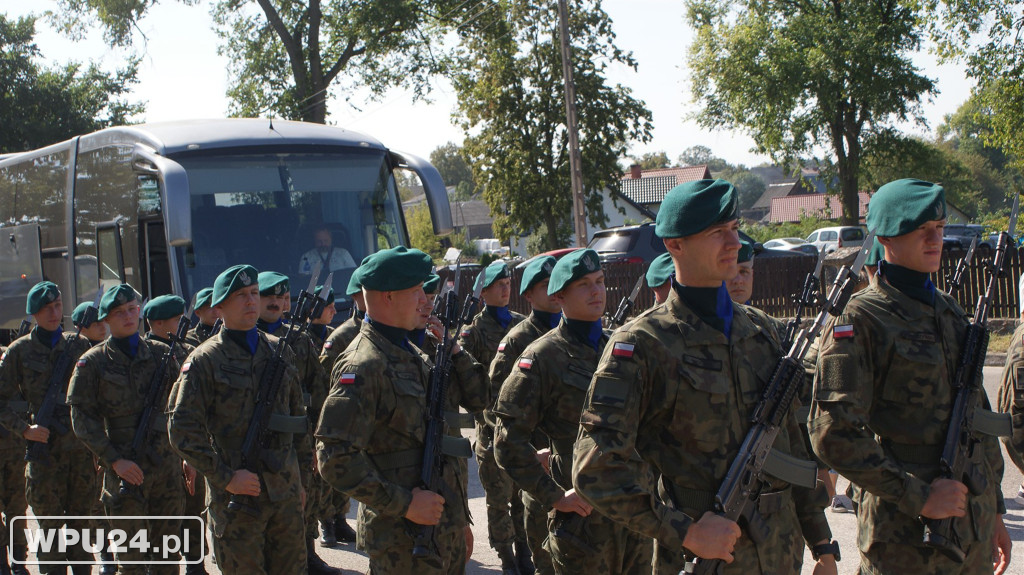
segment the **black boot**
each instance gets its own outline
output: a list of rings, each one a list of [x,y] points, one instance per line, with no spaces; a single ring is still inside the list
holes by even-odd
[[[334,521],[319,521],[322,534],[319,541],[322,546],[332,548],[337,546],[338,541],[335,535],[335,525]]]
[[[513,545],[505,544],[495,548],[496,552],[501,563],[501,571],[502,575],[521,575],[512,546]]]
[[[525,540],[516,540],[514,544],[516,559],[518,567],[519,567],[520,575],[534,575],[535,571],[535,566],[532,560],[532,554],[530,548]]]
[[[8,558],[8,550],[7,546],[3,546],[0,550],[2,552],[2,556],[0,556],[0,575],[10,575],[12,573]]]
[[[14,559],[21,562],[20,564],[12,564],[10,572],[14,575],[30,575],[24,563],[27,559],[27,546],[16,544],[11,548],[13,560]]]
[[[91,575],[91,565],[86,565],[78,564],[76,565],[71,565],[71,571],[72,575]]]
[[[108,551],[104,550],[99,553],[99,557],[102,564],[99,571],[100,575],[115,575],[117,571],[117,567],[114,555]]]
[[[356,542],[356,533],[348,523],[346,517],[340,514],[336,516],[334,523],[334,534],[336,537],[336,541],[352,543]]]
[[[185,567],[185,575],[209,575],[205,568],[205,561],[201,561],[197,563],[187,563]],[[186,559],[192,560],[197,559],[196,557],[190,557]]]
[[[307,540],[307,571],[309,575],[341,575],[342,571],[329,565],[321,558],[316,554],[313,539]]]

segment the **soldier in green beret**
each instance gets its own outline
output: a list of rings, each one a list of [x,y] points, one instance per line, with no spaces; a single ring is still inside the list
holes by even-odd
[[[360,268],[355,269],[346,287],[346,295],[354,301],[350,318],[333,330],[323,344],[319,361],[325,372],[330,374],[336,360],[345,350],[358,334],[365,315],[365,302],[361,288],[359,273]],[[332,522],[329,517],[321,525],[323,533],[319,543],[328,547],[336,546],[338,541],[349,542],[356,542],[356,533],[349,524],[346,517],[350,509],[350,501],[346,494],[338,490],[331,490],[332,504],[329,509],[334,513]],[[369,261],[372,255],[363,259],[361,265]]]
[[[307,409],[311,421],[308,430],[312,447],[312,433],[329,387],[326,373],[318,361],[319,354],[316,345],[308,333],[304,331],[297,334],[291,341],[291,347],[295,354],[295,362]],[[289,279],[286,275],[271,271],[259,272],[258,279],[260,298],[260,315],[257,325],[260,330],[283,339],[289,328],[282,315],[290,308],[291,302]],[[320,510],[319,502],[324,488],[318,474],[308,474],[310,482],[303,484],[309,503],[304,509],[306,524],[306,555],[310,574],[330,575],[341,572],[326,563],[316,552],[314,543],[318,535],[317,514]]]
[[[219,317],[219,313],[214,307],[210,305],[212,299],[213,289],[208,287],[200,290],[196,293],[194,307],[194,312],[198,318],[198,322],[187,334],[185,340],[194,348],[207,339],[212,335]]]
[[[318,359],[324,344],[331,331],[330,325],[334,318],[337,312],[335,305],[335,294],[333,288],[329,288],[325,303],[319,314],[315,317],[311,317],[310,337],[314,345],[314,351]],[[318,294],[322,291],[324,286],[317,285],[314,293]]]
[[[667,252],[660,255],[653,260],[646,274],[646,280],[648,285],[653,291],[656,305],[663,303],[667,300],[671,287],[671,279],[675,274],[674,264],[670,253]]]
[[[754,254],[753,245],[748,242],[741,240],[741,247],[737,255],[738,269],[736,276],[726,282],[726,287],[733,302],[748,305],[752,297],[754,276],[753,264]]]
[[[833,552],[817,546],[828,543],[831,534],[824,515],[824,492],[800,488],[766,474],[765,490],[758,495],[757,510],[764,524],[757,524],[757,540],[744,528],[712,511],[716,494],[751,425],[750,416],[783,351],[770,318],[758,310],[731,302],[725,283],[737,274],[739,247],[736,188],[724,180],[702,180],[679,185],[667,194],[657,216],[656,234],[663,239],[676,269],[668,301],[647,311],[614,333],[606,344],[584,400],[572,471],[574,488],[597,512],[627,525],[631,530],[655,539],[655,573],[678,574],[687,558],[722,559],[725,574],[800,573],[805,542],[819,558],[815,573],[837,573]],[[774,447],[797,458],[807,458],[794,412],[790,411]],[[657,492],[649,486],[650,469],[660,478]]]
[[[522,570],[532,571],[533,565],[526,540],[524,511],[519,489],[495,462],[491,443],[494,430],[480,415],[477,419],[475,451],[480,480],[485,492],[489,544],[497,553],[502,563],[503,575],[514,575]],[[483,365],[489,366],[496,354],[501,341],[512,328],[526,318],[508,308],[511,292],[511,274],[506,262],[498,260],[492,263],[480,272],[484,278],[481,296],[484,307],[459,334],[459,344]],[[491,382],[489,387],[497,387],[501,382]]]
[[[566,255],[554,265],[549,281],[548,294],[556,298],[564,316],[560,324],[528,345],[501,386],[492,412],[497,422],[494,449],[497,462],[544,510],[554,510],[545,547],[549,553],[554,574],[591,573],[651,573],[651,539],[633,532],[598,512],[576,494],[571,477],[572,455],[585,393],[607,339],[600,320],[605,310],[604,274],[596,251],[584,249]],[[550,442],[550,453],[538,454],[532,438],[540,431]]]
[[[74,364],[91,345],[85,337],[62,334],[63,302],[58,286],[46,280],[33,286],[27,295],[26,314],[33,316],[36,325],[30,333],[14,341],[0,359],[0,424],[10,432],[28,440],[47,444],[48,458],[29,461],[25,468],[25,496],[35,516],[84,516],[90,513],[91,499],[81,495],[96,493],[92,456],[71,432],[70,413],[66,405],[58,405],[54,412],[55,425],[48,428],[34,423],[35,415],[43,403],[56,362],[67,348],[72,363],[62,377],[61,400],[64,395]],[[78,546],[67,548],[67,553],[59,552],[56,548],[36,554],[41,561],[91,560],[91,556]],[[45,529],[58,529],[65,523],[76,530],[87,527],[85,520],[40,520],[40,526]],[[40,565],[41,573],[63,573],[67,568],[62,565]],[[12,550],[15,559],[25,560],[24,549],[17,540]],[[71,570],[76,573],[88,572],[89,565],[75,565]],[[21,399],[27,401],[27,410]]]
[[[82,325],[86,318],[86,312],[88,308],[92,307],[92,302],[84,302],[75,307],[71,315],[72,323],[76,328],[81,328],[80,335],[87,338],[92,346],[102,342],[107,336],[108,332],[106,322],[94,321],[86,325]]]
[[[501,385],[511,372],[520,354],[535,340],[557,326],[561,319],[561,308],[556,296],[548,294],[549,279],[556,260],[551,255],[534,259],[523,272],[518,293],[531,304],[531,314],[523,321],[511,328],[501,342],[490,366],[489,377],[491,384],[490,396],[493,402],[498,396]],[[547,536],[547,514],[549,510],[532,498],[527,491],[521,490],[524,508],[524,519],[527,542],[536,571],[542,575],[554,573],[550,557],[542,545]],[[542,451],[549,446],[546,437],[539,433],[533,437],[533,446]],[[483,415],[492,427],[497,425],[489,409]],[[517,550],[516,556],[527,556],[522,552]],[[523,542],[517,541],[516,545],[523,546]]]
[[[165,345],[170,345],[170,337],[176,334],[179,322],[185,311],[186,304],[184,299],[175,295],[163,295],[154,298],[145,304],[142,311],[143,315],[150,329],[144,334],[147,340],[162,342]],[[187,342],[178,342],[175,347],[175,358],[179,365],[183,364],[185,360],[195,347]]]
[[[101,498],[107,516],[181,516],[184,505],[184,491],[181,480],[182,466],[180,457],[172,450],[166,433],[151,433],[146,444],[134,455],[130,450],[157,368],[169,350],[166,344],[154,338],[139,338],[139,306],[135,290],[125,283],[105,292],[99,307],[99,315],[109,328],[110,337],[84,354],[77,363],[67,394],[67,402],[71,407],[71,420],[75,434],[95,456],[103,470]],[[144,530],[152,542],[180,534],[180,522],[175,520],[118,519],[110,524],[112,529],[123,529],[132,536]],[[152,555],[133,546],[114,549],[121,573],[179,573],[177,564],[146,565],[125,563],[160,559],[159,555]],[[161,415],[153,424],[154,431],[166,430],[165,409],[169,392],[180,365],[175,358],[170,358],[162,383],[163,392],[154,405]],[[154,316],[175,312],[175,302],[156,298],[149,310]]]
[[[258,273],[251,265],[237,265],[222,272],[215,281],[211,304],[220,311],[225,327],[197,347],[181,369],[169,402],[169,434],[172,446],[205,478],[209,504],[207,516],[217,564],[222,573],[255,574],[304,574],[307,568],[303,507],[306,501],[303,486],[312,470],[312,451],[307,432],[308,420],[294,354],[290,348],[282,349],[282,359],[288,367],[273,407],[267,447],[263,451],[255,474],[242,466],[241,447],[250,424],[263,374],[282,341],[255,328],[260,312]],[[254,498],[239,509],[228,508],[233,495]]]
[[[960,481],[939,478],[940,458],[957,391],[952,385],[969,319],[952,297],[934,287],[928,276],[940,269],[946,210],[944,191],[940,185],[908,178],[886,184],[872,196],[867,217],[868,228],[875,232],[886,253],[869,287],[852,296],[843,314],[830,320],[822,335],[808,429],[814,450],[823,461],[856,485],[861,572],[950,574],[993,572],[993,549],[1001,573],[1009,559],[1010,539],[1002,518],[1005,508],[1000,486],[1003,464],[998,442],[994,436],[977,435],[983,491],[975,495]],[[924,544],[922,518],[954,518],[966,559],[962,564]],[[989,407],[983,387],[979,387],[979,405]]]
[[[429,255],[402,246],[378,252],[361,266],[360,274],[367,312],[359,333],[334,365],[331,375],[332,389],[321,414],[317,431],[317,456],[321,475],[333,486],[360,502],[357,530],[359,547],[369,555],[369,572],[387,575],[464,573],[466,558],[465,528],[469,521],[468,501],[455,457],[470,457],[471,451],[468,441],[452,438],[441,447],[447,461],[440,479],[443,486],[440,494],[420,488],[427,415],[428,380],[431,362],[407,337],[421,322],[422,311],[428,303],[422,287],[433,265]],[[409,525],[433,525],[437,563],[413,559],[414,540]],[[452,367],[460,382],[483,377],[483,367],[457,345],[453,348]],[[463,405],[476,412],[486,407],[486,392],[481,391],[478,397],[460,397]]]

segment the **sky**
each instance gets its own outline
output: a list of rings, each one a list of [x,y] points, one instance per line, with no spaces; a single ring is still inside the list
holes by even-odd
[[[685,57],[692,34],[684,22],[683,0],[604,0],[603,7],[613,20],[617,46],[632,52],[639,65],[637,72],[622,66],[611,69],[610,80],[631,88],[635,97],[645,102],[653,117],[653,140],[645,145],[635,144],[629,154],[664,151],[673,162],[684,149],[701,144],[731,163],[752,166],[768,160],[751,152],[753,141],[742,133],[725,130],[707,131],[686,118],[697,109],[692,100]],[[148,104],[141,121],[217,118],[227,115],[227,59],[217,54],[218,41],[209,12],[210,0],[202,0],[197,6],[186,6],[174,0],[164,0],[149,12],[139,27],[146,40],[136,36],[145,53],[132,99]],[[410,92],[394,90],[378,101],[369,101],[366,94],[354,93],[351,100],[358,104],[358,110],[338,96],[329,103],[329,123],[368,134],[395,150],[427,157],[433,149],[449,141],[461,143],[464,135],[450,120],[456,102],[453,88],[444,80],[435,80],[430,102],[414,102]],[[953,64],[939,65],[931,54],[919,54],[914,60],[927,76],[937,80],[940,93],[922,107],[929,129],[903,125],[905,132],[926,137],[969,96],[972,82],[965,77],[962,66]],[[99,32],[93,32],[80,42],[73,42],[55,31],[43,17],[37,23],[36,42],[47,64],[94,60],[110,71],[122,65],[128,52],[106,47]],[[0,0],[0,11],[9,18],[56,9],[56,0]]]

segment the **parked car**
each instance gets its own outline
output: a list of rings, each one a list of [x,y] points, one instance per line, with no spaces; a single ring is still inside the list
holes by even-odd
[[[817,256],[819,251],[816,246],[800,238],[795,238],[788,237],[784,238],[777,238],[764,242],[763,247],[767,249],[800,252],[808,255]]]
[[[515,265],[515,269],[523,269],[525,268],[536,259],[546,256],[552,256],[557,260],[565,255],[579,249],[577,248],[561,248],[559,249],[551,250],[531,257]]]
[[[982,251],[993,249],[998,241],[998,234],[986,234],[983,226],[975,224],[948,224],[944,227],[943,234],[943,249],[964,249],[968,248],[974,238],[978,237],[978,243],[977,248]]]
[[[480,255],[488,254],[491,255],[496,255],[500,257],[504,257],[509,255],[509,247],[501,244],[500,240],[493,238],[487,238],[483,239],[474,239],[472,242]]]
[[[649,263],[659,255],[667,251],[662,240],[654,234],[655,223],[648,222],[640,225],[622,226],[596,232],[587,247],[596,251],[603,263],[619,262],[630,263]]]
[[[840,248],[847,247],[858,247],[863,245],[863,241],[866,235],[863,227],[857,226],[839,226],[833,227],[820,228],[811,233],[806,239],[807,242],[815,245],[818,250],[825,253],[831,253]]]

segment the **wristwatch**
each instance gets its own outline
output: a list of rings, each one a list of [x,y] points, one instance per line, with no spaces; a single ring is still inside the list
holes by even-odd
[[[832,540],[831,542],[817,545],[811,547],[812,558],[816,561],[823,555],[832,554],[837,562],[841,560],[840,547],[837,540]]]

